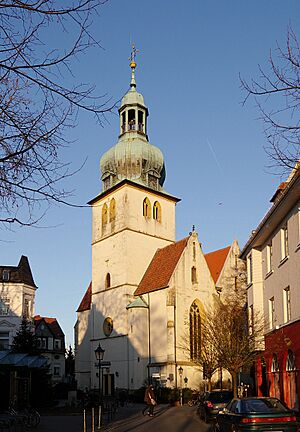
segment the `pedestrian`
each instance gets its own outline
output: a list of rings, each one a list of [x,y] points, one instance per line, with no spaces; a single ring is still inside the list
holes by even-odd
[[[147,414],[152,417],[153,416],[154,416],[153,410],[154,412],[154,407],[157,403],[155,399],[154,390],[153,385],[150,384],[145,390],[144,401],[146,403],[146,407],[143,410],[143,415],[146,415],[146,411],[148,410],[148,412]]]

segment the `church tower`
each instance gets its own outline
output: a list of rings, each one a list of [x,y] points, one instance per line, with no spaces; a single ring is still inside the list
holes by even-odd
[[[175,243],[175,206],[179,200],[162,189],[166,175],[163,155],[160,149],[149,143],[147,132],[148,110],[143,97],[136,89],[135,71],[136,67],[135,57],[136,51],[133,46],[130,65],[131,69],[130,89],[123,97],[119,110],[120,126],[118,142],[103,155],[100,161],[102,192],[88,203],[92,206],[92,286],[91,297],[92,311],[91,358],[93,357],[93,351],[100,342],[107,352],[104,356],[110,361],[124,365],[128,356],[128,344],[133,346],[135,342],[131,339],[126,307],[132,299],[140,281],[157,249]],[[91,384],[97,385],[97,378],[92,376]],[[129,383],[121,381],[118,386],[127,387]],[[128,375],[124,370],[119,377]],[[119,343],[113,343],[117,337]],[[123,338],[123,343],[119,340]]]

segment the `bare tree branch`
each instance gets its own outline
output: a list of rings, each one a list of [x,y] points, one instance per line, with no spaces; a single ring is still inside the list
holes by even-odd
[[[69,169],[69,164],[62,160],[61,149],[70,144],[65,137],[66,130],[75,125],[78,109],[94,114],[101,126],[106,113],[116,108],[107,96],[97,94],[94,86],[78,83],[73,75],[74,61],[89,48],[95,47],[102,48],[91,32],[91,26],[100,9],[108,0],[75,0],[66,2],[58,0],[10,0],[0,3],[0,203],[1,207],[0,220],[2,226],[15,224],[26,225],[34,224],[40,219],[35,213],[42,214],[52,201],[69,205],[70,192],[61,188],[62,181],[73,174]],[[50,46],[52,32],[61,37],[61,41],[66,41],[60,48]]]
[[[276,60],[271,51],[269,59],[269,71],[266,72],[260,65],[259,68],[260,76],[258,80],[252,80],[249,82],[240,77],[241,87],[245,92],[244,105],[250,96],[254,96],[260,113],[260,117],[264,124],[264,130],[266,139],[268,143],[264,148],[271,162],[270,167],[279,168],[280,174],[288,172],[296,166],[300,156],[300,120],[299,116],[300,100],[300,49],[297,37],[290,25],[287,32],[286,48],[282,49],[278,44],[276,51]],[[276,111],[271,106],[277,106]]]

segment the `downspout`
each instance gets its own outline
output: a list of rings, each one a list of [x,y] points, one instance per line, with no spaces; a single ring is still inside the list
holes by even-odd
[[[176,336],[176,295],[175,293],[174,300],[174,352],[175,370],[175,388],[177,388],[177,360],[176,343],[177,343]]]
[[[151,339],[150,322],[150,296],[148,292],[148,386],[150,383],[150,379],[151,375],[150,373],[151,355]]]

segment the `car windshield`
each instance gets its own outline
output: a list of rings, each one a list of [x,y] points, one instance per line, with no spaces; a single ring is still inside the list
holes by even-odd
[[[265,398],[263,399],[245,399],[241,401],[242,403],[242,412],[247,413],[253,413],[251,412],[260,413],[284,413],[289,411],[278,399],[274,398]]]
[[[206,398],[206,400],[208,400],[212,402],[226,402],[230,401],[233,397],[233,393],[229,391],[225,391],[227,392],[213,392],[208,394]]]

